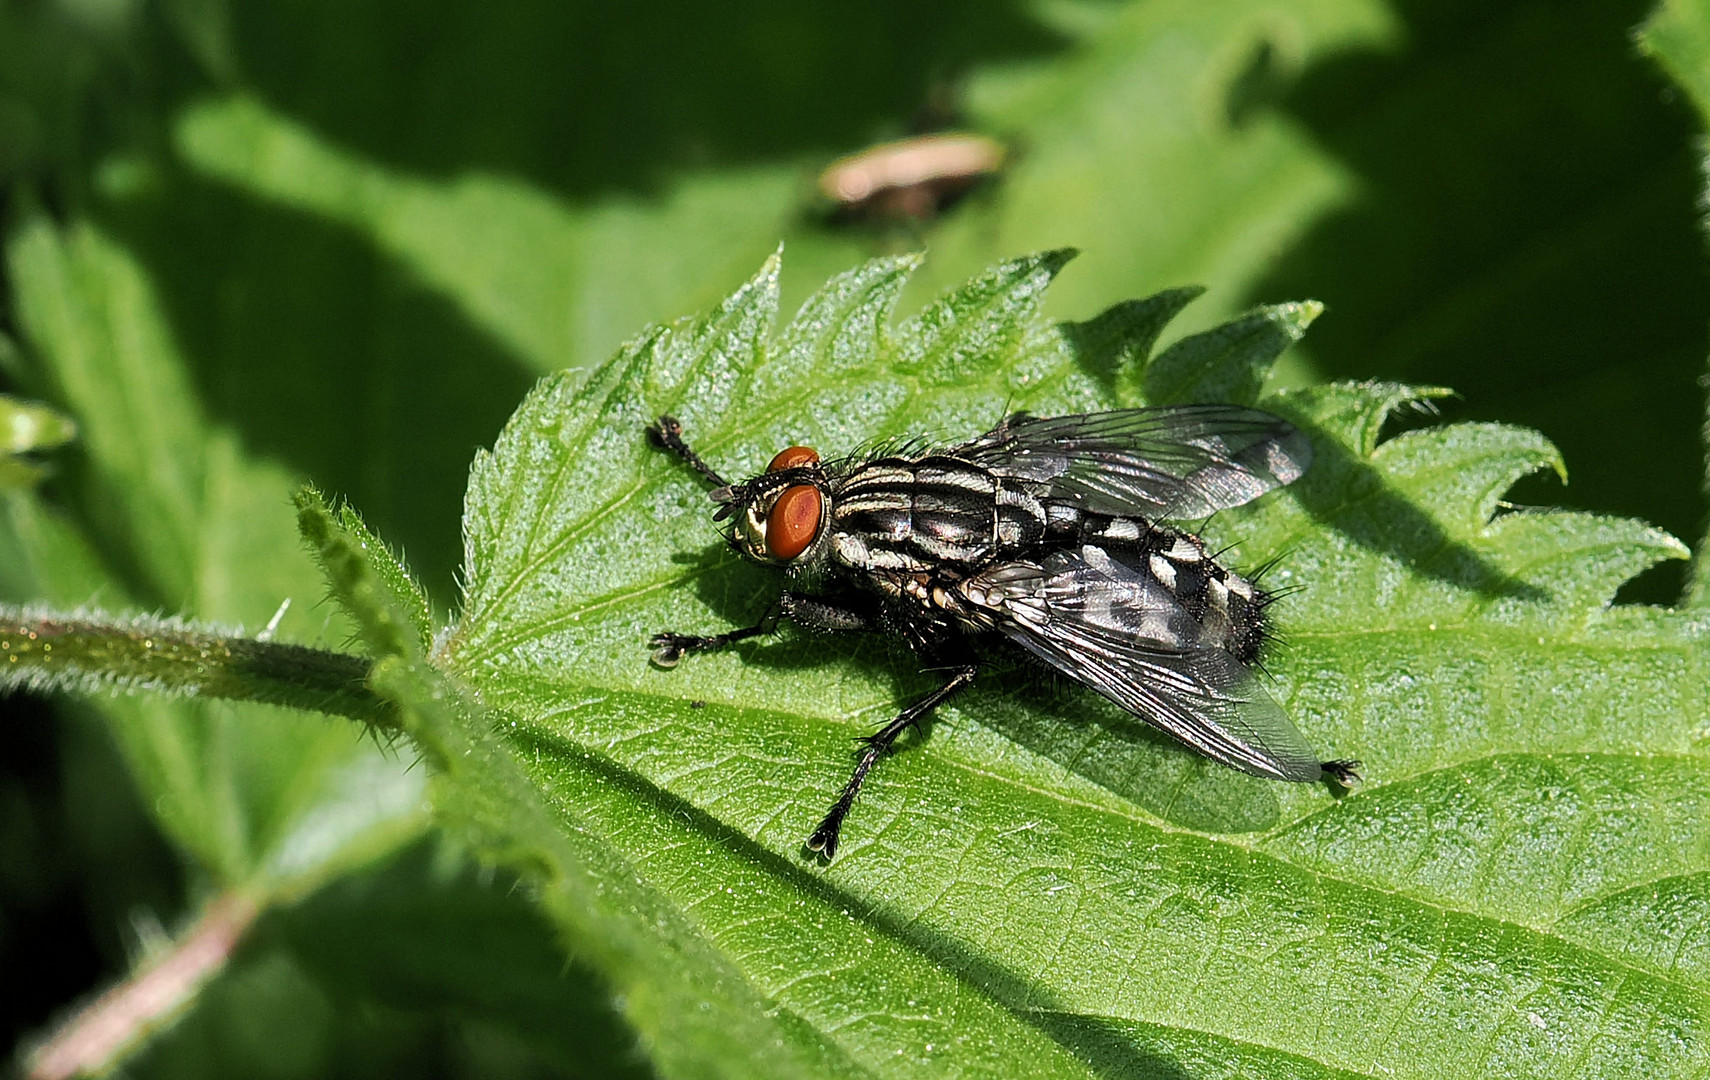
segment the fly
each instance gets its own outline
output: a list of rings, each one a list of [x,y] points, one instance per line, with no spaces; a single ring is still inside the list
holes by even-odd
[[[1311,463],[1311,444],[1295,427],[1268,412],[1208,403],[1041,418],[1017,413],[973,441],[936,450],[912,450],[826,462],[804,445],[783,449],[758,477],[731,485],[687,446],[678,421],[665,415],[647,429],[655,444],[678,455],[708,481],[731,544],[748,559],[775,566],[814,592],[785,589],[759,624],[708,636],[662,633],[651,639],[656,664],[671,668],[688,652],[715,650],[772,631],[781,619],[819,630],[874,630],[900,635],[931,667],[951,673],[942,685],[867,737],[848,784],[806,844],[827,859],[834,856],[843,823],[872,767],[921,716],[975,680],[985,642],[1006,640],[1217,762],[1252,775],[1286,781],[1357,780],[1356,761],[1322,761],[1252,672],[1267,635],[1266,608],[1274,596],[1216,561],[1198,536],[1164,523],[1203,518],[1294,482]]]

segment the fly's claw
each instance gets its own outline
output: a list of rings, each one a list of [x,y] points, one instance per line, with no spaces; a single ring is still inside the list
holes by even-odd
[[[675,668],[685,652],[692,648],[698,639],[670,632],[663,632],[653,636],[648,643],[653,650],[652,661],[656,666],[666,669]]]
[[[646,426],[645,431],[650,440],[658,447],[670,449],[682,442],[682,425],[675,417],[668,415],[661,415],[657,420]]]
[[[1345,787],[1360,783],[1362,779],[1359,772],[1362,762],[1355,760],[1338,759],[1321,763],[1321,768],[1323,772],[1331,777],[1339,784]]]

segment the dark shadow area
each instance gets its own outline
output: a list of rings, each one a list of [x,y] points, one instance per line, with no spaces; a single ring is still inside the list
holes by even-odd
[[[1044,1012],[1037,1017],[1037,1026],[1061,1044],[1069,1048],[1101,1076],[1120,1077],[1124,1080],[1187,1080],[1188,1076],[1231,1075],[1222,1071],[1212,1074],[1201,1070],[1190,1074],[1186,1067],[1156,1051],[1150,1051],[1136,1045],[1135,1029],[1146,1026],[1084,1014]],[[1232,1075],[1253,1075],[1235,1070]],[[1194,1065],[1204,1066],[1203,1060],[1195,1060]]]
[[[1227,103],[1234,119],[1275,107],[1299,122],[1354,174],[1358,201],[1319,222],[1253,290],[1252,301],[1314,297],[1328,305],[1304,346],[1326,377],[1395,379],[1454,387],[1462,397],[1443,406],[1448,419],[1490,419],[1537,428],[1561,446],[1574,479],[1564,501],[1597,511],[1640,517],[1694,541],[1706,512],[1701,492],[1703,391],[1697,383],[1710,347],[1710,282],[1700,224],[1699,134],[1690,106],[1633,46],[1632,30],[1651,10],[1644,0],[1493,5],[1399,0],[1403,45],[1396,53],[1358,52],[1328,57],[1285,86],[1262,48]]]
[[[337,880],[303,902],[270,915],[255,929],[256,948],[282,943],[317,978],[359,1035],[362,1015],[375,1003],[421,1017],[422,1021],[472,1020],[509,1030],[536,1060],[526,1076],[538,1069],[555,1076],[638,1078],[654,1075],[640,1054],[636,1035],[617,1012],[611,989],[582,963],[564,957],[562,937],[513,876],[482,869],[435,838],[415,844],[379,866]]]
[[[239,433],[246,451],[275,459],[330,493],[350,499],[381,538],[401,549],[442,607],[455,600],[454,575],[462,559],[460,527],[463,494],[475,450],[490,445],[535,378],[436,290],[427,289],[349,230],[291,209],[250,200],[225,186],[176,172],[173,197],[107,205],[101,222],[147,265],[205,408],[216,423]],[[291,491],[280,490],[280,505],[287,506]]]
[[[1064,1018],[1083,1019],[1055,1001],[1054,995],[1024,975],[1013,971],[972,950],[966,942],[935,930],[921,920],[874,904],[873,899],[840,889],[815,870],[817,859],[794,860],[775,854],[690,803],[618,767],[608,759],[588,753],[572,743],[530,730],[521,730],[507,739],[518,751],[570,761],[654,807],[662,815],[683,823],[771,876],[791,882],[798,889],[836,910],[860,911],[865,922],[892,939],[920,953],[1014,1017],[1062,1045],[1102,1075],[1113,1078],[1154,1077],[1163,1080],[1187,1080],[1187,1075],[1176,1062],[1119,1038],[1097,1037],[1092,1026],[1066,1022]]]
[[[152,915],[169,922],[180,909],[177,862],[139,803],[134,785],[103,730],[75,715],[76,705],[55,709],[33,694],[14,692],[0,698],[0,712],[7,736],[7,751],[0,759],[0,970],[9,973],[5,1008],[0,1011],[0,1036],[9,1052],[22,1037],[38,1034],[71,1003],[126,974],[137,917]]]
[[[1212,761],[1071,679],[1056,672],[1006,644],[995,642],[986,651],[993,661],[972,694],[963,702],[969,716],[1006,737],[1164,820],[1197,831],[1237,834],[1264,831],[1276,825],[1282,812],[1273,785],[1277,782],[1251,777]]]
[[[1064,42],[1015,2],[917,5],[898,0],[835,8],[761,0],[712,5],[676,0],[646,5],[510,2],[492,5],[427,5],[400,0],[354,5],[332,0],[235,6],[231,8],[242,80],[280,110],[364,156],[430,178],[483,169],[526,179],[543,188],[579,199],[619,190],[650,192],[677,170],[851,152],[876,138],[906,135],[914,117],[944,95],[942,88],[971,66],[1040,57]]]

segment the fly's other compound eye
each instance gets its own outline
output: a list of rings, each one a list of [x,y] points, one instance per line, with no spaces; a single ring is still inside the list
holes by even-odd
[[[822,498],[818,488],[810,484],[792,486],[783,491],[774,504],[768,516],[766,532],[766,550],[773,559],[788,561],[800,555],[811,545],[820,528],[822,512]]]
[[[775,473],[789,469],[816,464],[821,460],[816,450],[808,447],[796,445],[786,448],[774,457],[766,469],[767,473]]]

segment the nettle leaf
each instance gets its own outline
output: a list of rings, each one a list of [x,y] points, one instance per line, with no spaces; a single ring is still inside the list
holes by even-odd
[[[1490,423],[1424,427],[1380,441],[1386,420],[1442,392],[1387,384],[1336,384],[1266,399],[1312,435],[1318,460],[1295,486],[1204,526],[1235,566],[1271,566],[1283,643],[1266,661],[1278,698],[1324,754],[1364,758],[1367,783],[1341,799],[1325,786],[1270,784],[1208,764],[1080,688],[1040,679],[1022,664],[985,677],[871,779],[829,867],[801,847],[851,765],[850,743],[934,683],[911,656],[870,638],[831,639],[791,633],[661,671],[648,665],[646,637],[665,628],[694,632],[753,621],[781,583],[735,558],[716,534],[703,482],[644,440],[644,423],[669,411],[715,469],[745,477],[791,442],[837,454],[892,437],[968,438],[1016,407],[1047,415],[1135,400],[1162,323],[1191,297],[1173,292],[1081,324],[1050,326],[1037,309],[1063,254],[1006,262],[892,329],[888,314],[915,260],[878,260],[836,278],[777,330],[778,259],[710,314],[646,332],[583,382],[549,377],[524,402],[492,451],[477,455],[466,505],[466,606],[432,658],[450,681],[413,662],[395,700],[434,704],[419,720],[486,847],[559,889],[582,873],[615,883],[547,904],[577,949],[618,941],[620,988],[673,970],[689,995],[751,1035],[681,1045],[661,1012],[629,1011],[666,1070],[776,1075],[803,1067],[894,1074],[1387,1076],[1696,1074],[1710,1062],[1702,1031],[1710,987],[1695,939],[1710,888],[1707,619],[1609,603],[1620,582],[1684,547],[1636,521],[1509,507],[1501,498],[1519,476],[1562,463],[1538,434]],[[1311,305],[1267,309],[1160,355],[1171,385],[1243,392],[1305,324]]]

